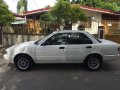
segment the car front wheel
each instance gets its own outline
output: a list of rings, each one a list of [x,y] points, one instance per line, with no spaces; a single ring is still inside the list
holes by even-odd
[[[30,70],[32,68],[33,64],[32,59],[26,55],[20,55],[18,56],[17,56],[15,60],[15,64],[18,70],[25,71]]]
[[[92,55],[88,57],[87,60],[86,64],[89,69],[92,70],[99,70],[97,69],[101,68],[102,64],[102,60],[99,56],[95,55],[97,56],[94,55]]]

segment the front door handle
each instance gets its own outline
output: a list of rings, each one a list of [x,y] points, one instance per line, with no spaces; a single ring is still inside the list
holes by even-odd
[[[92,46],[86,46],[86,48],[92,48]]]
[[[59,49],[65,49],[65,47],[59,47]]]

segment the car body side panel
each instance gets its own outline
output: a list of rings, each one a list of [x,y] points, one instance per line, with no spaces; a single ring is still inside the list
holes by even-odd
[[[66,45],[50,45],[42,46],[38,45],[36,49],[36,58],[38,63],[49,63],[62,62],[66,62],[66,53],[65,55],[66,50]],[[60,49],[60,47],[64,47],[65,49]]]
[[[25,44],[26,43],[19,45],[15,45],[11,47],[6,50],[7,51],[7,55],[5,55],[3,56],[7,59],[10,59],[10,62],[12,63],[15,61],[13,61],[16,55],[21,54],[26,54],[30,56],[31,56],[31,57],[35,62],[36,60],[36,55],[35,50],[36,52],[36,45],[32,42],[27,43]],[[29,44],[30,44],[30,45],[29,46]],[[13,50],[13,48],[14,48],[14,49]]]
[[[83,62],[83,61],[85,58],[87,54],[91,53],[94,49],[94,48],[92,44],[83,44],[79,45],[67,45],[66,56],[67,61],[68,63],[73,62],[79,62],[79,63]],[[85,48],[88,46],[92,46],[92,48]]]

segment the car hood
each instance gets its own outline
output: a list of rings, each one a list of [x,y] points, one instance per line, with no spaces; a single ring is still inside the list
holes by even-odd
[[[111,44],[118,45],[118,44],[112,41],[104,39],[98,39],[104,44]]]
[[[25,47],[26,46],[33,45],[35,41],[28,41],[30,42],[26,42],[14,45],[8,48],[9,49],[15,49],[17,47]]]
[[[34,44],[36,42],[34,41],[30,41],[28,42],[20,43],[23,45]]]

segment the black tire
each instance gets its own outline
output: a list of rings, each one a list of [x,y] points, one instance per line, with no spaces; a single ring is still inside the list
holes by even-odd
[[[20,55],[16,57],[14,62],[17,69],[21,71],[27,71],[31,69],[32,69],[34,63],[33,62],[33,61],[29,56],[25,55]]]
[[[97,70],[101,68],[102,66],[102,58],[100,56],[96,55],[92,55],[88,57],[85,63],[88,69],[93,70]]]

